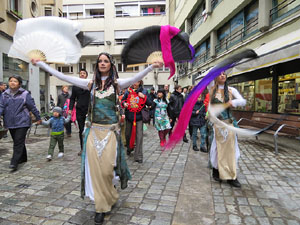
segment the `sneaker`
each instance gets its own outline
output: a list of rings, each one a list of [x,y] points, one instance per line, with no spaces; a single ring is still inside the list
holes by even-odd
[[[47,155],[46,159],[49,161],[53,160],[52,159],[52,155]]]
[[[162,148],[165,144],[165,141],[160,141],[160,145]]]
[[[58,154],[58,158],[62,158],[64,155],[65,154],[61,152],[59,153]]]

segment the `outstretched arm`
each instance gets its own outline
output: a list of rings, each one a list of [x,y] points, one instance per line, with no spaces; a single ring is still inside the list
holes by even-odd
[[[89,86],[90,79],[82,79],[77,77],[64,75],[64,74],[54,69],[45,63],[41,61],[37,61],[39,62],[33,62],[34,64],[51,74],[59,79],[67,82],[84,89],[87,90],[89,90],[88,84]]]
[[[138,73],[134,76],[129,78],[123,78],[123,79],[121,78],[117,79],[118,84],[120,89],[122,89],[126,88],[135,83],[143,79],[148,73],[152,71],[154,67],[152,66],[154,65],[151,65],[142,71]]]
[[[128,78],[120,79],[122,78],[117,79],[117,80],[120,90],[126,88],[135,83],[141,80],[150,72],[155,68],[159,68],[163,66],[163,63],[161,62],[154,62],[154,63],[142,71],[136,74],[135,76]]]

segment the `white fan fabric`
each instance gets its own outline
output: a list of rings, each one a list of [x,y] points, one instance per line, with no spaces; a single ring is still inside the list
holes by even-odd
[[[67,64],[77,64],[81,55],[81,46],[76,36],[80,31],[81,27],[80,23],[63,18],[57,17],[39,17],[35,18],[25,19],[18,22],[14,36],[14,40],[8,54],[11,57],[18,58],[27,62],[31,60],[27,54],[32,50],[38,49],[46,55],[47,62],[51,62]]]

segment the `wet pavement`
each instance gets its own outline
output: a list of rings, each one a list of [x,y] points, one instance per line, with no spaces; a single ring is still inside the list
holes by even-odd
[[[110,213],[106,215],[104,224],[108,225],[135,224],[156,225],[243,224],[282,225],[280,224],[295,225],[300,224],[300,151],[287,148],[279,148],[279,155],[273,154],[273,146],[263,141],[257,141],[253,138],[240,140],[241,157],[239,163],[238,179],[243,184],[241,189],[230,187],[226,182],[218,183],[211,178],[208,166],[208,154],[200,152],[194,152],[189,144],[183,143],[175,147],[172,151],[162,152],[159,146],[158,134],[153,127],[149,126],[144,138],[144,164],[135,163],[131,155],[127,160],[133,177],[127,189],[120,191],[120,199]],[[47,129],[38,127],[37,135],[31,134],[28,140],[27,148],[28,152],[28,162],[20,166],[18,171],[11,173],[8,168],[12,151],[12,143],[9,137],[0,140],[0,224],[51,224],[55,225],[64,224],[93,224],[94,210],[94,204],[88,199],[81,200],[80,195],[80,159],[77,155],[79,148],[79,142],[75,128],[71,138],[65,138],[65,156],[61,159],[57,158],[58,149],[56,147],[54,159],[50,162],[46,161],[49,139],[47,135]]]

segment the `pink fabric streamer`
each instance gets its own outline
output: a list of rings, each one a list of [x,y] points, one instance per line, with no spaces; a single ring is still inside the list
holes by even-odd
[[[172,54],[171,45],[171,39],[175,36],[180,32],[180,29],[173,27],[169,25],[164,25],[166,26],[161,26],[160,35],[161,48],[164,62],[165,66],[170,68],[170,75],[168,79],[170,79],[175,73],[175,64],[174,59]]]
[[[183,106],[176,125],[170,138],[166,144],[165,147],[166,150],[173,148],[177,143],[181,141],[184,135],[186,129],[190,120],[193,108],[198,98],[203,91],[208,85],[211,81],[213,81],[216,77],[220,75],[221,72],[225,71],[233,66],[235,64],[230,64],[223,67],[218,68],[214,68],[195,86],[192,91],[189,95],[185,102]]]

